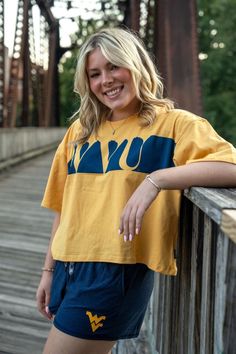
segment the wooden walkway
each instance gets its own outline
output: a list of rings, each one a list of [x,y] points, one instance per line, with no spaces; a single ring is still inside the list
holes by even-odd
[[[40,207],[40,203],[48,175],[53,153],[49,153],[3,172],[0,175],[0,354],[41,354],[42,350],[50,325],[38,312],[36,308],[35,296],[41,273],[41,269],[49,238],[53,214],[49,211]]]

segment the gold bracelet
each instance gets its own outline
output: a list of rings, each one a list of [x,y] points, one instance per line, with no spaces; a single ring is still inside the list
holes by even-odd
[[[153,179],[149,176],[151,175],[147,175],[145,178],[157,188],[159,194],[160,190],[161,192],[161,187],[153,181]]]
[[[54,268],[48,268],[42,267],[42,271],[53,272],[54,272]]]

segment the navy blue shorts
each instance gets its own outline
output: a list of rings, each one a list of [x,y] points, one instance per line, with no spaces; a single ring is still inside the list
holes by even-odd
[[[141,327],[147,306],[149,300],[153,289],[154,277],[154,271],[148,269],[146,265],[140,264],[118,264],[98,262],[89,262],[67,263],[57,261],[53,277],[49,310],[55,315],[54,320],[54,326],[61,331],[70,335],[84,339],[109,340],[114,340],[137,337]]]

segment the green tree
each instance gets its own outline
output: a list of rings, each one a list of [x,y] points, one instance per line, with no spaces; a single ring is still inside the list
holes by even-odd
[[[203,102],[205,115],[220,134],[225,138],[236,145],[236,121],[235,116],[236,88],[236,61],[234,60],[236,53],[236,30],[236,0],[210,0],[212,1],[198,0],[198,6],[199,44],[201,64],[200,66],[203,95]]]
[[[68,125],[70,118],[79,107],[79,96],[74,93],[73,89],[74,83],[74,79],[76,64],[76,50],[70,52],[70,56],[65,55],[61,60],[60,69],[59,81],[60,85],[60,120],[61,126]]]

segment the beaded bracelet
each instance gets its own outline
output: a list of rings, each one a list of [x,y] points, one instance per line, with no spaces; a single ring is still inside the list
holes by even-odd
[[[42,271],[53,272],[54,272],[54,268],[48,268],[42,267]]]
[[[160,190],[161,192],[161,187],[153,181],[153,179],[149,176],[151,175],[147,175],[145,178],[157,188],[159,194]]]

